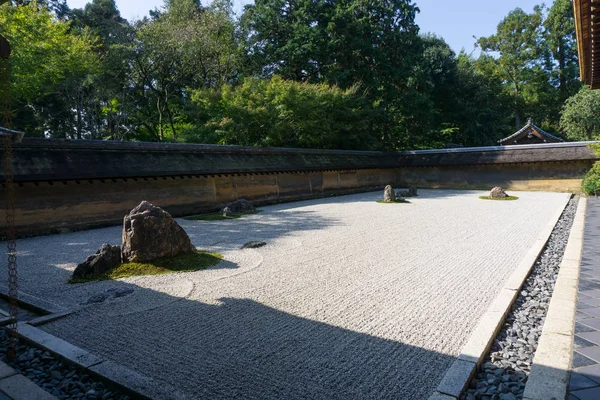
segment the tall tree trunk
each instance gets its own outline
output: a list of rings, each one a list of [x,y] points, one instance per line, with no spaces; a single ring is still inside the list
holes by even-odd
[[[560,40],[558,48],[559,68],[559,89],[563,99],[566,99],[565,92],[566,94],[566,79],[565,72],[566,64],[564,46],[563,40]]]
[[[81,140],[82,138],[82,124],[83,126],[82,119],[82,90],[81,86],[78,86],[77,93],[77,139]]]
[[[515,122],[516,130],[518,131],[521,127],[521,118],[520,114],[518,101],[519,97],[519,88],[517,84],[515,82]]]
[[[162,121],[162,112],[161,99],[160,94],[157,98],[157,107],[159,115],[159,141],[164,141],[164,135]]]

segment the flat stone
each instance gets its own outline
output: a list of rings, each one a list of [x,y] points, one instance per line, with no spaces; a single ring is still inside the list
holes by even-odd
[[[594,289],[596,290],[583,291],[579,293],[592,298],[600,299],[600,291],[599,289]]]
[[[455,360],[455,361],[447,372],[437,388],[437,390],[441,393],[453,396],[458,398],[462,393],[468,384],[475,371],[476,367],[475,363],[463,360]]]
[[[600,330],[600,318],[594,318],[590,319],[587,319],[579,323],[585,325],[591,328],[593,328],[593,330]]]
[[[592,331],[590,332],[583,332],[576,335],[579,336],[579,337],[591,342],[595,343],[596,345],[600,345],[600,331]]]
[[[573,355],[572,365],[572,368],[576,368],[597,364],[597,362],[575,351]]]
[[[523,397],[527,399],[536,400],[561,400],[565,398],[567,393],[567,388],[569,380],[569,371],[534,363],[531,368],[531,372],[525,389]]]
[[[595,361],[597,362],[595,363],[600,363],[600,347],[598,346],[594,346],[592,347],[582,348],[575,350],[579,353]]]
[[[594,317],[600,317],[600,308],[587,308],[580,311],[580,312],[588,315]]]
[[[453,400],[457,399],[455,397],[446,395],[438,392],[432,395],[427,399],[430,400]]]
[[[33,319],[27,322],[30,325],[35,326],[39,326],[47,323],[52,322],[69,315],[72,314],[72,311],[66,311],[64,312],[54,313]]]
[[[593,388],[580,390],[572,392],[572,393],[577,399],[582,400],[596,400],[600,399],[600,387],[595,387]]]
[[[569,385],[569,390],[572,391],[590,388],[600,385],[598,383],[588,378],[583,375],[576,372],[572,372],[571,375]]]
[[[596,382],[600,385],[600,364],[595,364],[597,365],[586,366],[586,367],[579,368],[575,371]]]
[[[17,372],[12,368],[5,363],[0,361],[0,379],[1,379],[17,374]]]
[[[59,355],[84,368],[86,368],[103,361],[103,359],[92,354],[50,334],[37,328],[24,323],[19,323],[18,331],[20,335],[48,350],[51,352]]]
[[[112,361],[104,361],[89,368],[89,370],[104,377],[109,380],[126,389],[144,396],[154,396],[166,400],[185,400],[188,398],[174,388],[164,384],[155,381],[151,378],[134,371]]]
[[[22,375],[18,374],[4,379],[0,380],[0,390],[9,396],[14,400],[55,400],[56,398],[44,390]]]

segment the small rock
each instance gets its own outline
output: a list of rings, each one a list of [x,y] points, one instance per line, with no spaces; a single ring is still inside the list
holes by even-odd
[[[78,265],[74,271],[72,277],[75,278],[83,278],[88,277],[101,276],[107,272],[119,266],[121,262],[121,246],[115,246],[105,243],[98,249],[96,253],[86,258],[84,262]]]
[[[114,297],[119,298],[119,297],[123,297],[130,294],[134,292],[134,289],[132,288],[127,288],[125,289],[119,289],[114,292]]]
[[[387,185],[384,190],[384,196],[383,201],[386,202],[394,202],[396,199],[395,193],[391,185]]]
[[[226,205],[221,211],[221,215],[225,216],[229,216],[233,214],[241,214],[241,213],[254,211],[256,210],[252,203],[247,200],[243,199],[239,199]]]
[[[245,249],[250,248],[254,249],[255,248],[259,248],[264,246],[268,243],[260,241],[259,241],[251,241],[246,243],[240,248]]]
[[[94,295],[89,298],[86,304],[99,303],[101,303],[105,301],[109,297],[108,294],[104,293],[100,293]]]

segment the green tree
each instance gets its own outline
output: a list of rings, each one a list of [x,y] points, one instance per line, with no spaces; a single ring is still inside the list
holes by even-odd
[[[325,84],[312,84],[285,80],[278,76],[267,79],[247,78],[238,86],[225,85],[220,90],[208,89],[195,91],[192,98],[196,106],[194,114],[197,128],[187,132],[186,141],[212,142],[221,144],[318,148],[333,149],[366,149],[378,147],[376,139],[368,134],[369,126],[368,104],[359,88],[355,87],[345,90]]]
[[[570,140],[582,141],[595,140],[600,139],[600,115],[598,111],[600,108],[600,92],[591,90],[587,87],[583,87],[578,93],[567,100],[564,105],[561,116],[560,122],[560,126]]]
[[[155,14],[154,20],[142,22],[138,27],[132,66],[132,77],[141,94],[143,103],[150,102],[155,104],[155,112],[142,117],[142,125],[156,140],[177,139],[178,123],[186,119],[181,115],[189,88],[216,88],[228,81],[235,72],[237,67],[235,28],[230,1],[215,1],[206,9],[193,0],[172,0],[167,3],[166,12]]]
[[[12,92],[16,114],[14,122],[18,128],[25,129],[33,134],[42,134],[47,131],[61,131],[64,136],[73,131],[73,116],[70,111],[73,104],[69,104],[61,95],[68,88],[69,82],[84,81],[88,74],[95,73],[98,62],[93,50],[94,40],[86,29],[79,35],[70,34],[70,23],[56,18],[47,8],[33,4],[18,6],[0,5],[0,33],[10,41],[13,48],[13,52],[10,59],[11,66]]]
[[[572,2],[569,0],[555,0],[549,10],[548,15],[544,23],[546,32],[545,36],[555,64],[553,69],[551,78],[555,81],[555,84],[560,90],[561,97],[560,101],[564,101],[569,97],[577,92],[580,87],[578,80],[578,67],[575,28]]]
[[[131,129],[130,119],[128,110],[134,108],[129,81],[130,63],[132,56],[131,42],[135,39],[135,32],[133,27],[122,17],[113,0],[94,0],[81,9],[72,10],[72,30],[79,33],[88,31],[96,37],[98,41],[95,51],[100,63],[97,74],[90,76],[85,86],[81,85],[73,87],[70,95],[77,100],[78,132],[85,130],[86,137],[97,139],[103,138],[122,139]]]
[[[543,10],[541,6],[536,6],[533,13],[529,14],[518,8],[510,12],[498,25],[496,34],[488,37],[482,37],[478,39],[477,43],[485,53],[496,53],[497,57],[488,56],[482,60],[492,65],[488,69],[492,74],[505,83],[505,88],[512,94],[513,102],[513,112],[516,130],[521,127],[521,119],[531,102],[535,100],[530,97],[532,93],[528,86],[533,85],[539,76],[544,75],[543,66],[540,60],[543,56],[544,46],[542,39],[543,27]]]
[[[421,49],[417,34],[418,28],[414,22],[415,15],[418,10],[410,0],[396,0],[381,2],[365,0],[354,0],[339,2],[303,0],[298,1],[280,0],[257,0],[255,4],[247,6],[242,17],[242,26],[246,34],[247,74],[256,74],[267,77],[277,74],[286,79],[335,85],[345,90],[359,83],[365,90],[371,107],[380,111],[371,122],[371,131],[378,131],[382,145],[389,148],[396,146],[402,141],[395,136],[406,133],[398,128],[399,113],[412,108],[405,100],[411,100],[409,84],[414,64],[421,58]]]

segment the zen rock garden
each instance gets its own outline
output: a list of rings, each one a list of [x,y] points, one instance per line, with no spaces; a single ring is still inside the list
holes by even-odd
[[[455,359],[480,317],[553,216],[567,204],[569,195],[559,193],[519,192],[520,201],[510,208],[478,199],[507,192],[496,188],[489,192],[440,190],[394,189],[390,184],[383,192],[389,203],[410,198],[412,205],[393,212],[379,204],[382,191],[264,206],[261,213],[229,221],[175,218],[157,205],[144,201],[124,215],[122,226],[23,239],[19,249],[32,257],[23,257],[21,265],[34,279],[23,282],[23,291],[70,310],[69,316],[41,325],[38,329],[158,381],[162,390],[183,392],[181,398],[228,399],[237,381],[246,398],[279,398],[281,393],[294,393],[299,384],[309,392],[305,398],[326,399],[366,398],[376,390],[377,398],[427,399]],[[522,396],[544,320],[538,310],[550,300],[549,293],[576,203],[570,202],[556,237],[541,256],[535,273],[527,284],[486,359],[463,395],[468,400],[491,398],[511,400]],[[34,364],[37,353],[26,348],[21,365],[39,369],[56,380],[33,377],[61,396],[126,398],[119,393],[52,360]],[[174,268],[161,275],[144,272],[124,275],[115,274],[127,266],[161,265],[162,260],[185,259],[209,251],[213,268],[191,270]],[[250,202],[239,199],[211,215],[237,215],[256,210]],[[390,223],[416,232],[412,235],[385,235]],[[167,398],[162,393],[145,386],[147,398]],[[78,266],[82,252],[94,253]],[[72,283],[87,282],[73,285],[65,283],[72,271]],[[345,385],[324,384],[342,379]],[[46,364],[58,372],[46,372]],[[409,360],[399,367],[397,359]],[[195,379],[181,379],[191,373]]]

